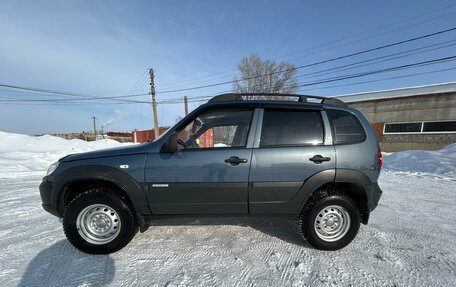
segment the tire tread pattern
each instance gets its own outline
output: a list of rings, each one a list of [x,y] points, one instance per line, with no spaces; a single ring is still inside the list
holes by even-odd
[[[70,243],[76,248],[84,252],[91,254],[106,254],[115,252],[123,248],[131,241],[138,231],[138,225],[136,216],[131,206],[127,202],[110,190],[106,188],[94,188],[79,194],[69,203],[65,210],[63,217],[63,226],[64,232]],[[122,228],[130,227],[129,230],[122,232],[123,237],[116,246],[107,248],[102,245],[95,245],[87,243],[87,246],[79,246],[78,241],[83,240],[81,237],[81,239],[73,238],[74,232],[71,231],[72,225],[68,224],[68,220],[73,220],[66,217],[67,212],[77,204],[84,197],[90,198],[96,195],[100,195],[100,194],[104,195],[108,198],[119,203],[127,214],[127,219],[130,223],[123,222]]]
[[[334,190],[328,189],[323,189],[313,193],[306,203],[301,212],[298,221],[298,226],[299,232],[304,240],[313,246],[319,249],[330,250],[336,250],[345,247],[351,240],[346,244],[341,245],[343,246],[337,247],[334,246],[330,247],[326,247],[322,248],[321,246],[316,246],[317,244],[313,242],[311,235],[309,233],[309,229],[304,226],[305,219],[311,212],[313,208],[317,203],[326,198],[331,197],[337,197],[342,198],[347,201],[351,204],[356,208],[358,207],[353,200],[346,194],[342,192]],[[355,227],[356,231],[354,231],[356,236],[358,232],[360,226],[359,222],[360,220],[358,218],[358,223]]]

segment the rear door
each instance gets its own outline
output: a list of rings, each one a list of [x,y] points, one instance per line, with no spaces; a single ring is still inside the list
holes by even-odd
[[[297,212],[296,208],[301,203],[293,202],[304,182],[313,175],[323,170],[335,168],[335,152],[326,115],[319,109],[289,109],[265,108],[259,116],[260,121],[254,145],[249,181],[252,185],[249,194],[249,213],[266,213],[293,214]]]

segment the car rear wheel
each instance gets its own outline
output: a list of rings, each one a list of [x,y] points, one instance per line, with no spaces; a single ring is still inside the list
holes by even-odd
[[[356,236],[358,232],[360,224],[360,217],[359,212],[354,202],[345,194],[332,191],[323,190],[318,192],[311,197],[306,204],[301,214],[299,221],[299,228],[306,241],[312,246],[318,249],[325,250],[335,250],[343,248],[351,242]]]
[[[125,200],[106,189],[97,188],[80,194],[70,202],[64,213],[63,225],[66,236],[72,245],[84,252],[92,254],[108,254],[119,250],[125,246],[134,236],[138,230],[136,219],[133,210]]]

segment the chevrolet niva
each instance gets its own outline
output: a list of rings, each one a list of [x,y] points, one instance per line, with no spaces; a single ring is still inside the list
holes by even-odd
[[[374,131],[362,113],[333,98],[282,94],[223,94],[215,97],[196,109],[153,142],[112,149],[69,155],[51,165],[40,186],[40,193],[44,209],[54,215],[63,219],[63,229],[70,243],[82,251],[94,254],[104,254],[117,251],[129,243],[138,231],[145,232],[155,217],[208,215],[215,216],[285,216],[295,218],[304,239],[313,247],[324,250],[336,250],[344,247],[356,237],[361,223],[367,224],[370,212],[376,207],[382,192],[377,183],[382,163],[381,153]]]

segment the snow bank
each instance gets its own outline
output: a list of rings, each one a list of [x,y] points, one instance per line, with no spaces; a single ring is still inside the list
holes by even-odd
[[[78,153],[126,145],[113,140],[104,139],[93,142],[87,142],[82,140],[76,139],[69,140],[49,135],[38,136],[38,137],[19,134],[0,132],[0,177],[11,177],[15,174],[19,175],[23,172],[36,172],[45,173],[49,165],[66,155],[73,153]]]
[[[412,173],[426,173],[438,175],[451,178],[456,178],[456,144],[452,144],[440,150],[436,151],[413,150],[391,153],[383,153],[384,169],[388,170]]]

